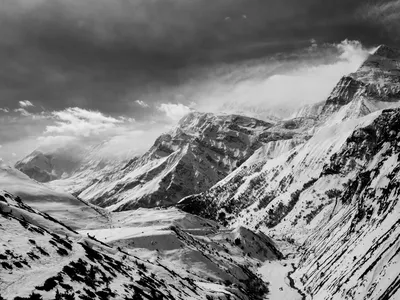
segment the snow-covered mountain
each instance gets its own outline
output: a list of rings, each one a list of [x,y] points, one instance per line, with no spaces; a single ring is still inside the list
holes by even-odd
[[[135,157],[129,161],[114,162],[109,161],[103,162],[101,166],[98,160],[84,160],[71,176],[51,181],[49,185],[56,188],[62,187],[65,191],[70,192],[91,203],[115,210],[125,210],[140,207],[150,207],[171,205],[188,195],[205,191],[238,167],[260,147],[272,140],[281,139],[288,139],[294,136],[302,136],[303,132],[288,127],[278,131],[270,130],[275,124],[236,115],[217,115],[202,113],[191,113],[182,119],[174,129],[167,133],[160,136],[146,153],[140,157]],[[41,159],[35,153],[17,164],[18,168],[23,171],[31,170],[31,165],[39,166],[36,161]]]
[[[48,147],[43,149],[37,149],[15,164],[15,168],[24,173],[34,180],[45,183],[69,178],[79,173],[84,179],[85,184],[89,184],[90,179],[97,178],[108,172],[112,172],[114,167],[119,167],[127,162],[131,158],[129,150],[119,155],[110,155],[107,148],[109,141],[106,140],[94,146],[87,146],[81,145],[75,142],[69,145],[65,145],[52,149]]]
[[[296,116],[302,118],[318,111],[313,135],[310,139],[288,151],[280,151],[279,155],[271,156],[266,155],[271,144],[264,146],[253,154],[243,165],[207,191],[181,200],[179,207],[233,227],[238,225],[260,230],[276,238],[289,240],[300,248],[301,258],[298,270],[294,273],[299,285],[303,285],[304,297],[311,299],[396,299],[400,297],[399,282],[399,214],[400,210],[398,188],[400,175],[399,170],[398,148],[400,144],[399,107],[400,52],[381,45],[367,60],[358,71],[343,78],[326,101],[304,109]]]
[[[282,132],[286,129],[295,130],[304,133],[299,140],[299,135],[279,137],[267,143],[258,149],[243,165],[203,194],[191,196],[180,204],[192,202],[196,198],[213,198],[212,194],[217,193],[218,203],[230,202],[234,200],[243,206],[247,205],[249,196],[251,201],[267,195],[267,191],[261,187],[262,195],[257,194],[259,183],[269,185],[285,175],[292,178],[301,154],[308,159],[306,164],[302,165],[298,175],[310,173],[310,180],[313,174],[319,174],[324,165],[356,127],[361,126],[377,117],[382,109],[399,106],[400,96],[395,99],[400,80],[400,72],[398,68],[400,64],[400,51],[381,45],[362,65],[358,71],[342,78],[326,101],[306,106],[293,115],[294,119],[278,122],[269,131]],[[273,181],[264,180],[269,173]],[[288,156],[287,161],[280,161],[284,156]],[[287,185],[291,185],[291,180]]]
[[[69,146],[58,147],[54,149],[37,149],[27,156],[15,164],[15,168],[19,170],[35,180],[41,182],[47,182],[71,175],[81,164],[86,156],[88,151],[83,147],[74,144]]]

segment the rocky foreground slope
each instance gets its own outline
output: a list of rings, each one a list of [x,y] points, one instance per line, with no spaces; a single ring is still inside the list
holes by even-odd
[[[106,221],[107,212],[97,207],[78,199],[72,195],[67,193],[55,191],[43,184],[33,180],[21,172],[11,167],[4,164],[0,164],[0,189],[5,189],[14,195],[23,198],[25,203],[42,212],[50,214],[58,220],[73,228],[78,228],[82,226],[86,226],[94,220],[100,219]]]
[[[235,230],[222,229],[217,224],[176,210],[143,210],[110,214],[106,223],[100,217],[83,228],[75,230],[47,214],[31,208],[22,199],[2,190],[0,196],[0,299],[179,299],[262,299],[268,293],[268,284],[255,275],[255,267],[266,261],[273,261],[283,257],[274,244],[266,235],[258,235],[245,228],[239,228]]]

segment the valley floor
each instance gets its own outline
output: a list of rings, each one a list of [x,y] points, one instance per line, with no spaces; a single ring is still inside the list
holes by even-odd
[[[222,230],[216,231],[212,224],[201,224],[201,219],[194,216],[187,215],[175,209],[167,210],[140,209],[135,211],[121,212],[111,214],[110,223],[101,228],[81,230],[80,233],[85,236],[88,234],[102,241],[122,247],[132,254],[154,261],[162,261],[172,269],[176,268],[176,264],[181,267],[186,265],[187,269],[199,274],[201,269],[205,269],[211,277],[214,272],[221,272],[207,260],[199,259],[203,256],[196,250],[189,254],[182,250],[182,245],[168,229],[172,224],[185,228],[185,232],[190,233],[212,247],[218,247],[213,241],[225,241],[226,237],[230,236],[232,230],[225,230],[226,234],[222,234]],[[294,246],[281,241],[278,247],[286,253],[290,258],[279,260],[262,258],[263,264],[256,270],[261,279],[267,283],[270,291],[264,299],[277,300],[303,300],[304,298],[294,285],[294,281],[289,277],[298,261],[294,257]],[[227,294],[227,289],[223,285],[204,282],[199,279],[196,283],[206,289],[222,291]],[[242,255],[235,255],[235,247],[228,246],[231,257],[245,263],[246,261],[238,258]],[[247,261],[250,265],[254,265],[253,261]],[[201,253],[205,249],[198,249]]]
[[[292,264],[297,262],[293,259],[288,260],[274,261],[266,261],[258,270],[258,272],[261,276],[264,281],[269,283],[269,287],[270,293],[266,297],[266,299],[275,300],[303,300],[303,296],[296,289],[289,277],[291,273],[294,269]]]

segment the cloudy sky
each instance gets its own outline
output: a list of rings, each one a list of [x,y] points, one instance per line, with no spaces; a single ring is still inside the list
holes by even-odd
[[[399,41],[400,0],[342,0],[332,1],[310,0],[107,0],[0,0],[0,157],[7,162],[13,162],[38,147],[52,147],[79,142],[94,143],[111,137],[117,146],[139,152],[148,147],[159,133],[165,131],[190,110],[221,112],[238,111],[267,113],[271,108],[279,106],[297,106],[323,100],[340,76],[355,70],[374,46],[384,43],[397,46]]]

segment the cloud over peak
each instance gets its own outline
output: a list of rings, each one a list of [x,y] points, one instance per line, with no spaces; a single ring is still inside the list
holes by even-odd
[[[170,119],[174,121],[177,121],[187,114],[193,111],[192,109],[187,106],[180,103],[176,104],[170,103],[162,103],[158,108],[161,112],[165,113],[166,116]]]
[[[120,119],[117,119],[113,117],[104,115],[104,114],[98,111],[87,110],[77,107],[70,108],[60,111],[55,111],[51,113],[52,116],[55,120],[55,124],[47,126],[45,133],[50,134],[68,135],[88,137],[92,135],[97,135],[105,131],[116,128],[116,124],[124,122]]]

